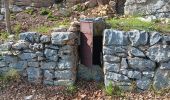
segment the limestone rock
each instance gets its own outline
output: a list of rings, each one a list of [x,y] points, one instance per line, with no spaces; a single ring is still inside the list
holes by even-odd
[[[142,74],[138,71],[128,71],[128,77],[132,79],[141,79]]]
[[[156,32],[152,32],[154,33],[151,33],[150,40],[150,44],[151,46],[157,43],[161,40],[162,36],[161,37],[160,33]]]
[[[156,62],[165,62],[170,60],[170,46],[166,45],[157,45],[150,47],[147,52],[147,56],[152,60]]]
[[[42,35],[40,39],[41,43],[48,43],[52,40],[51,39],[50,37],[46,35]]]
[[[158,90],[163,89],[169,87],[170,87],[170,71],[169,70],[165,70],[157,69],[156,73],[155,74],[153,85],[155,88],[156,89]]]
[[[40,63],[39,65],[39,62],[28,62],[28,66],[33,67],[39,67]]]
[[[20,33],[19,38],[21,40],[26,40],[27,42],[34,43],[39,43],[40,41],[40,34],[39,34],[35,32],[27,32],[23,33]]]
[[[75,33],[69,32],[54,32],[50,35],[52,35],[51,41],[52,39],[52,44],[57,44],[55,45],[59,44],[57,45],[71,44],[69,45],[76,43],[74,41],[77,37]]]
[[[0,68],[3,67],[7,67],[8,66],[6,62],[4,61],[0,61]]]
[[[71,69],[75,69],[76,68],[76,64],[74,62],[76,61],[69,59],[71,60],[67,59],[69,60],[60,60],[58,63],[58,67],[57,68],[61,70]]]
[[[13,44],[13,42],[7,42],[5,43],[0,45],[0,51],[7,51],[11,49]]]
[[[50,81],[53,81],[54,75],[54,71],[46,70],[44,70],[44,80],[48,81],[46,80]]]
[[[55,62],[41,62],[40,64],[42,69],[48,69],[49,70],[57,68],[57,63]]]
[[[13,45],[12,46],[13,49],[20,50],[28,49],[29,45],[29,43],[27,41],[23,40],[19,40],[18,42]]]
[[[154,70],[156,66],[155,62],[153,62],[153,61],[141,58],[134,57],[136,58],[130,58],[128,59],[129,63],[129,67],[134,68],[132,69],[136,69],[140,71]]]
[[[41,80],[42,76],[41,78],[42,74],[41,76],[42,73],[40,69],[39,68],[29,67],[27,68],[28,80],[29,82],[40,83],[41,83]]]
[[[40,43],[34,43],[33,45],[31,44],[30,43],[29,48],[35,51],[42,50],[44,49],[44,45]]]
[[[28,63],[25,61],[17,61],[19,62],[10,63],[9,66],[11,68],[18,69],[16,70],[22,71],[26,68],[28,67]]]
[[[136,57],[145,57],[145,54],[140,50],[134,47],[132,47],[130,51],[131,54]]]
[[[111,72],[119,72],[120,68],[120,64],[114,63],[112,63],[104,62],[104,73],[107,73],[108,71]]]
[[[107,79],[114,80],[112,81],[117,81],[121,82],[121,81],[125,82],[129,82],[130,81],[128,77],[124,75],[112,72],[108,72],[106,76],[104,77]]]
[[[23,9],[15,5],[14,4],[11,8],[11,11],[15,13],[23,11]]]
[[[104,30],[103,45],[107,45],[111,46],[112,45],[121,46],[125,46],[129,43],[128,38],[128,34],[124,33],[126,32],[120,31],[115,30],[107,29],[105,30]]]
[[[66,79],[67,80],[71,79],[75,79],[76,75],[75,73],[74,75],[74,72],[68,70],[64,70],[62,71],[55,71],[55,78],[60,79]]]
[[[35,61],[37,59],[37,55],[33,53],[23,53],[19,55],[19,58],[23,60],[31,61]]]
[[[57,52],[59,51],[50,49],[45,49],[44,53],[46,58],[49,60],[54,61],[58,61],[58,53]]]
[[[126,46],[103,46],[103,54],[106,55],[115,55],[121,57],[126,57],[128,54],[128,47]]]
[[[160,65],[160,69],[170,70],[170,60],[169,62],[161,63]]]
[[[170,36],[169,35],[167,36],[163,36],[163,41],[162,39],[163,43],[163,44],[168,45],[170,45]]]
[[[146,45],[148,42],[148,37],[149,37],[148,33],[144,31],[134,30],[132,31],[131,31],[127,34],[129,34],[129,38],[131,42],[132,46]]]
[[[55,82],[54,80],[54,85],[57,86],[70,86],[74,84],[75,82],[75,80],[56,80]]]
[[[155,72],[153,71],[144,71],[143,73],[142,71],[143,77],[152,78],[154,77]]]
[[[89,68],[85,66],[80,64],[77,69],[77,78],[80,79],[86,80],[89,81],[93,80],[99,82],[99,81],[103,81],[103,75],[104,77],[103,72],[103,71],[101,67],[99,66],[93,66],[90,68]]]
[[[4,18],[4,16],[0,14],[0,20],[1,22]]]
[[[140,89],[145,90],[149,89],[149,88],[151,84],[151,79],[149,79],[144,77],[141,79],[136,81],[137,87]]]
[[[107,62],[120,62],[120,57],[118,57],[110,55],[104,55],[103,58],[104,61]]]

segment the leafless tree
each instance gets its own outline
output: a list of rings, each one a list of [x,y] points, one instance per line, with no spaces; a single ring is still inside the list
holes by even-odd
[[[10,22],[10,15],[9,4],[9,0],[3,0],[5,11],[5,17],[6,25],[6,29],[8,33],[12,34]]]

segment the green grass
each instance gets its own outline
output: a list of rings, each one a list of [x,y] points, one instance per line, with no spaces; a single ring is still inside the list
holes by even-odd
[[[9,35],[9,33],[5,32],[1,32],[0,35],[0,40],[7,40]]]
[[[104,89],[106,95],[111,96],[123,96],[123,92],[118,86],[114,85],[112,85],[111,81],[108,86],[105,87],[105,91]]]
[[[33,15],[35,10],[32,8],[30,9],[28,9],[24,10],[24,12],[30,15]]]
[[[78,92],[77,91],[77,87],[75,85],[71,85],[67,87],[67,92],[71,94]]]
[[[30,31],[34,31],[42,34],[44,34],[51,32],[49,31],[56,27],[69,27],[69,25],[70,21],[67,19],[62,20],[64,21],[58,21],[54,24],[56,25],[50,26],[38,26],[40,27],[30,29]]]
[[[170,33],[170,26],[169,22],[168,24],[163,24],[159,21],[150,21],[152,22],[141,21],[141,20],[134,17],[130,17],[128,18],[115,18],[109,19],[108,18],[107,23],[109,23],[113,29],[117,29],[125,31],[128,31],[134,29],[149,31],[157,31],[166,33]]]
[[[47,15],[52,12],[48,9],[46,8],[41,8],[40,11],[40,15]]]
[[[5,89],[9,84],[10,86],[10,83],[19,81],[20,80],[20,76],[17,70],[16,69],[12,69],[12,67],[9,71],[2,75],[0,75],[0,90],[1,90]]]

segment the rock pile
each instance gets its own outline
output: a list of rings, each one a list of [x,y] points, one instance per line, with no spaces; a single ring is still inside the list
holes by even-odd
[[[111,83],[115,85],[117,85],[121,88],[125,90],[132,90],[132,88],[138,91],[148,90],[151,85],[153,85],[155,89],[161,89],[165,88],[170,87],[170,43],[170,35],[164,35],[157,32],[150,32],[150,33],[143,31],[135,30],[127,32],[115,30],[107,29],[104,31],[103,46],[103,50],[104,70],[105,84],[106,86],[110,84]]]
[[[1,55],[0,66],[0,73],[3,74],[12,68],[18,70],[23,76],[27,77],[28,81],[35,83],[42,83],[48,85],[69,85],[74,83],[76,78],[76,69],[78,61],[77,54],[77,41],[78,37],[75,33],[71,32],[54,32],[50,35],[52,36],[42,35],[35,32],[25,32],[27,33],[22,33],[19,35],[19,39],[17,42],[11,41],[5,43],[0,45],[0,49],[2,56]]]

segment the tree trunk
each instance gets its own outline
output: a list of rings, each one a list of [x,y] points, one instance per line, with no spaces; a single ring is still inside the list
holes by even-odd
[[[10,15],[9,4],[9,0],[3,0],[5,9],[5,15],[6,27],[7,33],[8,33],[12,34],[10,22]]]

